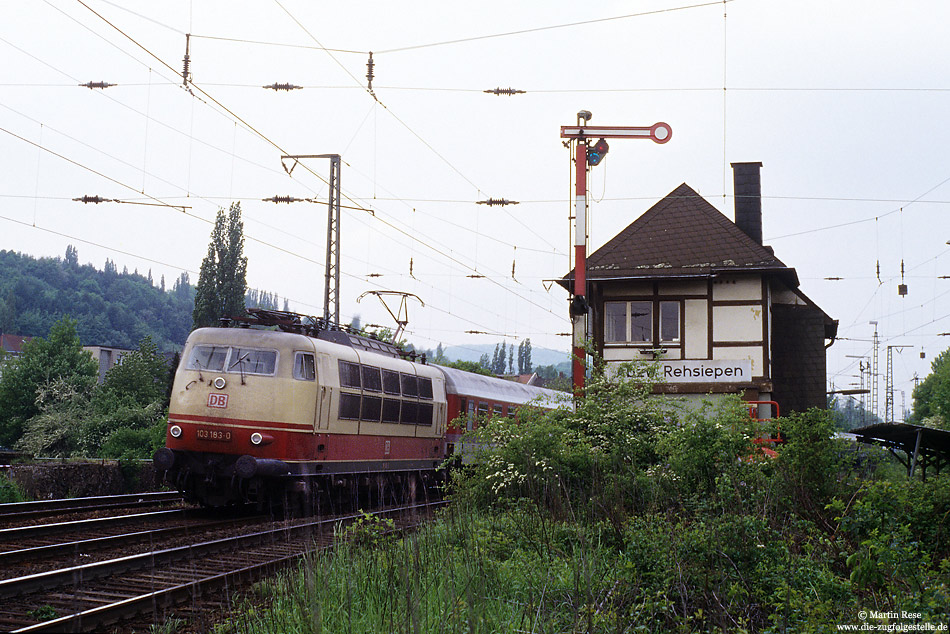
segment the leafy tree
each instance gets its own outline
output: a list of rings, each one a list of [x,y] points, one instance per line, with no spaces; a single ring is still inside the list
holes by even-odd
[[[530,338],[526,338],[519,344],[518,351],[518,356],[517,360],[518,364],[518,374],[531,374],[533,365],[531,359],[531,345]]]
[[[487,370],[491,371],[491,361],[487,353],[485,353],[480,356],[478,363],[478,366]]]
[[[42,412],[38,400],[40,388],[61,378],[64,385],[80,393],[89,392],[95,384],[97,375],[97,365],[90,355],[83,350],[76,332],[76,321],[65,317],[54,324],[46,339],[38,337],[24,343],[21,356],[7,365],[0,380],[0,445],[11,446],[22,436],[24,422]]]
[[[950,348],[937,355],[932,363],[932,371],[913,391],[914,409],[912,416],[908,420],[916,424],[923,424],[950,430]]]
[[[485,366],[478,362],[458,360],[456,361],[448,361],[439,365],[441,365],[487,376],[492,376],[492,372]],[[482,356],[487,357],[487,354]]]
[[[214,325],[222,317],[241,315],[245,311],[246,278],[247,259],[243,254],[243,223],[241,219],[240,203],[233,203],[226,217],[224,210],[219,210],[208,248],[208,252],[201,264],[196,292],[193,316],[193,324],[195,328]]]
[[[157,400],[164,401],[166,396],[169,377],[169,366],[149,336],[140,341],[139,348],[124,355],[120,363],[108,370],[98,393],[119,399],[134,405],[145,406]]]

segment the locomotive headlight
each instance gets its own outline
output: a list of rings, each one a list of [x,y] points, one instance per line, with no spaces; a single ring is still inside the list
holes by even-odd
[[[169,428],[169,432],[172,437],[177,438],[181,437],[182,431],[181,427],[177,425],[173,425]]]
[[[250,440],[251,444],[257,446],[264,446],[268,445],[274,441],[274,437],[270,434],[257,432],[251,433]]]
[[[217,389],[223,389],[226,385],[226,380],[222,377],[217,377],[212,382],[213,386]]]

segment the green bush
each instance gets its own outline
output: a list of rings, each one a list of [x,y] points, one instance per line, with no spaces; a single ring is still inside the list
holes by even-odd
[[[4,475],[0,474],[0,503],[9,503],[27,501],[26,496],[21,487],[14,481]]]

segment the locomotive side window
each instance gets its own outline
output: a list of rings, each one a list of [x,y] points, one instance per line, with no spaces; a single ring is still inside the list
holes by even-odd
[[[357,389],[361,389],[360,368],[359,364],[340,360],[339,363],[340,385],[344,387]]]
[[[432,383],[432,379],[427,377],[418,377],[419,397],[425,399],[433,399]]]
[[[418,397],[418,384],[416,375],[402,374],[400,376],[401,379],[402,391],[403,396],[414,397]]]
[[[344,419],[358,420],[360,417],[360,413],[361,401],[360,396],[341,392],[340,397],[339,418]]]
[[[418,418],[418,410],[419,404],[414,401],[402,401],[402,409],[400,418],[400,422],[404,424],[409,424],[413,425],[417,424]]]
[[[388,394],[400,394],[400,386],[399,373],[394,371],[382,369],[383,391]]]
[[[307,381],[315,381],[315,368],[314,355],[307,353],[297,352],[295,356],[294,368],[293,375],[295,379]]]
[[[270,375],[275,373],[277,358],[277,352],[273,350],[261,350],[242,348],[231,348],[227,367],[227,371],[231,373]]]
[[[380,369],[374,367],[363,365],[361,368],[362,381],[363,389],[374,392],[378,392],[382,390],[382,385],[380,375]]]
[[[227,347],[204,345],[200,345],[193,348],[186,367],[190,369],[198,370],[215,371],[219,372],[223,371],[229,348]]]
[[[383,399],[382,422],[387,423],[399,423],[400,415],[400,400],[388,399]]]
[[[379,422],[382,408],[382,399],[378,397],[374,397],[364,396],[362,399],[362,407],[360,417],[362,421]]]

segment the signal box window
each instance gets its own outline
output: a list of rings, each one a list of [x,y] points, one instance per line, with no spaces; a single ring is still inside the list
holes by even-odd
[[[315,381],[315,367],[314,356],[308,353],[296,352],[293,374],[294,378],[298,380],[311,381]]]
[[[651,301],[627,301],[623,302],[604,302],[604,339],[606,344],[646,344],[675,343],[680,341],[681,318],[680,301],[660,301],[655,304]]]
[[[358,364],[341,360],[339,362],[340,384],[343,387],[361,389],[360,366]]]
[[[676,342],[680,340],[680,302],[668,301],[666,302],[660,302],[660,342]]]

